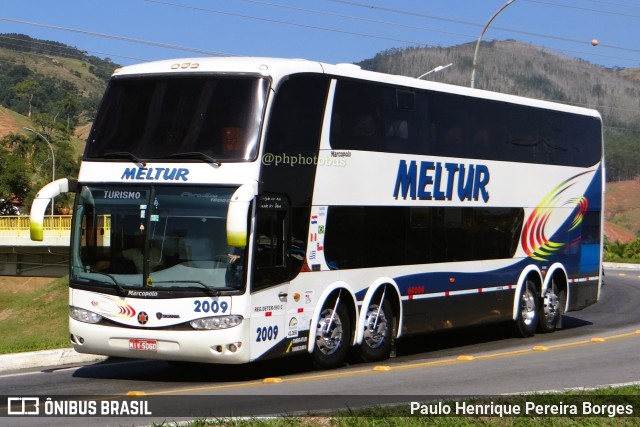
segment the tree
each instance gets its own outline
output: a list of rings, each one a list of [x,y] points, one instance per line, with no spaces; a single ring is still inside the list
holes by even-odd
[[[43,135],[52,143],[53,138],[53,134],[57,128],[61,128],[57,122],[57,116],[53,116],[49,113],[46,112],[42,113],[38,113],[34,114],[32,121],[36,130]]]
[[[27,117],[31,118],[32,110],[32,103],[34,96],[39,89],[40,85],[35,79],[29,78],[19,82],[15,86],[15,91],[18,96],[24,99],[28,100],[28,112]]]
[[[58,102],[58,108],[62,114],[62,115],[66,117],[66,128],[67,132],[71,132],[71,124],[76,121],[75,119],[81,111],[81,106],[77,96],[73,93],[68,92],[63,99]]]
[[[71,141],[71,134],[61,122],[57,121],[47,113],[34,114],[34,123],[38,123],[35,130],[48,140],[55,156],[55,177],[70,176],[77,176],[79,171],[79,159],[74,158],[74,150]],[[42,137],[32,133],[29,137],[35,151],[31,159],[31,167],[34,172],[31,180],[33,188],[40,188],[50,181],[52,177],[51,168],[51,150]],[[56,198],[56,208],[70,208],[73,203],[73,195],[67,193]],[[31,204],[34,194],[29,193],[25,200],[25,204]]]
[[[9,203],[16,198],[24,202],[28,199],[30,203],[34,196],[30,177],[32,168],[23,157],[10,155],[5,149],[0,149],[0,199],[3,199]],[[14,214],[5,204],[3,211],[7,214]]]

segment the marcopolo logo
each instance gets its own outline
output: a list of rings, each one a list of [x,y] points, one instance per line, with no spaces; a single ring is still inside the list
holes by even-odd
[[[413,161],[400,160],[393,195],[395,199],[408,197],[414,200],[451,200],[456,199],[461,201],[470,200],[477,201],[481,198],[486,203],[489,199],[488,185],[490,180],[490,173],[487,166],[480,164],[446,163],[427,161]]]

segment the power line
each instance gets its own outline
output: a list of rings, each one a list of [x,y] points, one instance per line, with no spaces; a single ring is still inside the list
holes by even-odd
[[[201,49],[146,40],[128,37],[114,35],[84,30],[53,25],[33,22],[15,19],[3,17],[0,17],[0,21],[3,21],[45,28],[70,32],[115,40],[143,44],[151,46],[175,50],[187,51],[212,56],[230,56],[229,54],[217,51],[212,51]]]
[[[333,32],[342,34],[358,36],[374,39],[384,40],[407,44],[414,45],[428,46],[426,44],[411,40],[405,40],[369,34],[343,30],[335,29],[313,25],[303,24],[293,22],[241,14],[193,6],[184,5],[157,0],[144,0],[144,1],[168,6],[204,12],[236,17],[264,22],[293,26],[310,29]]]
[[[347,5],[386,12],[440,21],[482,28],[485,25],[472,22],[453,19],[396,9],[383,7],[346,0],[330,0],[330,1]],[[591,41],[579,40],[557,36],[532,32],[497,26],[492,26],[491,29],[512,33],[532,36],[573,43],[584,45]],[[600,44],[601,47],[636,52],[640,52],[640,49],[636,49],[619,46],[604,44]],[[532,0],[525,0],[535,3],[548,4],[545,2]],[[476,40],[478,36],[466,36]],[[241,0],[246,1],[259,2],[256,0]],[[555,5],[552,3],[548,3],[550,5]],[[281,5],[279,7],[288,7]]]
[[[430,45],[416,41],[385,37],[368,34],[303,24],[292,22],[265,18],[216,10],[183,5],[156,0],[144,0],[148,2],[168,6],[189,9],[204,12],[221,14],[243,18],[319,30],[391,41],[423,47],[431,47]],[[236,56],[228,53],[194,48],[115,35],[107,34],[52,25],[0,17],[0,20],[17,23],[72,32],[134,43],[144,44],[156,47],[193,52],[206,55],[221,56]],[[321,14],[349,19],[356,19],[362,21],[442,33],[465,37],[473,40],[476,36],[448,31],[442,31],[424,27],[414,26],[379,20],[375,20],[336,13],[272,3],[256,0],[242,0],[249,2],[274,7],[278,7],[310,13]],[[344,0],[330,0],[338,3],[378,10],[461,24],[475,26],[481,26],[479,24],[396,9],[386,8]],[[518,33],[576,43],[585,44],[584,41],[572,39],[498,27],[493,28],[499,30]],[[565,49],[554,49],[563,52],[570,52],[599,57],[629,61],[638,62],[638,59],[631,59],[587,52],[578,52]],[[599,46],[636,52],[640,52],[640,49],[634,49],[602,44]],[[139,58],[132,58],[119,55],[109,55],[137,60]],[[553,4],[548,2],[539,2]]]
[[[409,29],[435,32],[472,38],[476,36],[472,35],[440,30],[430,28],[399,23],[361,17],[350,15],[346,15],[338,13],[305,8],[268,2],[257,0],[238,0],[240,1],[272,7],[308,13],[347,19],[377,24],[392,26]]]
[[[183,5],[156,0],[144,0],[148,2],[174,7],[189,9],[204,12],[221,14],[243,18],[319,30],[391,41],[417,46],[430,47],[430,45],[421,42],[410,40],[405,40],[368,34],[303,24],[292,22],[258,17],[216,10]],[[42,27],[129,42],[144,44],[156,47],[193,52],[206,55],[221,56],[236,56],[225,52],[212,51],[140,39],[69,28],[52,25],[0,17],[0,20],[17,23]],[[473,40],[476,36],[448,31],[443,31],[429,28],[363,18],[340,14],[278,4],[255,0],[243,0],[250,2],[275,7],[280,7],[312,13],[318,13],[350,19],[354,19],[379,24],[391,25],[427,31],[436,32],[464,37]],[[383,8],[345,0],[331,0],[335,2],[384,11],[403,14],[473,26],[480,26],[474,23],[388,8]],[[498,27],[493,28],[498,30],[548,38],[575,43],[586,44],[583,41]],[[616,57],[593,53],[579,52],[587,55],[635,62],[639,60]],[[640,52],[640,49],[634,49],[602,44],[599,46],[636,52]],[[563,48],[562,52],[573,52]],[[136,60],[138,58],[128,58]]]
[[[172,7],[237,17],[271,23],[345,34],[350,35],[397,42],[422,47],[433,47],[433,46],[419,41],[399,39],[362,33],[304,24],[294,22],[253,16],[194,6],[180,4],[159,0],[143,0],[147,2]],[[459,36],[475,41],[476,36],[467,34],[438,30],[426,27],[412,26],[387,21],[377,20],[312,9],[286,5],[257,0],[240,0],[250,3],[299,11],[361,21],[421,30]],[[396,9],[386,8],[344,0],[329,0],[336,2],[364,8],[396,13],[474,26],[481,27],[482,25],[474,23],[428,15]],[[492,27],[493,29],[568,42],[584,45],[591,42],[563,37],[547,35],[500,27]],[[584,55],[637,62],[637,59],[620,58],[596,53],[578,52]],[[600,44],[601,47],[639,52],[640,49],[633,49],[610,45]],[[573,52],[564,48],[563,52]]]
[[[577,6],[560,4],[539,0],[523,0],[530,3],[535,3],[557,7],[572,9],[585,11],[611,15],[618,16],[622,16],[636,19],[640,19],[640,15],[632,15],[624,13],[601,10]]]
[[[636,8],[640,9],[640,5],[634,4],[626,4],[605,0],[587,0],[592,2],[605,4],[622,7]]]

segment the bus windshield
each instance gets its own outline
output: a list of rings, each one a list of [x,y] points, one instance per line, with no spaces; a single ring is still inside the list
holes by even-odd
[[[79,284],[115,287],[120,293],[132,288],[175,290],[197,289],[208,292],[242,289],[244,280],[245,248],[227,246],[226,219],[229,202],[235,187],[126,187],[111,185],[83,186],[78,195],[73,227],[71,281]]]
[[[113,78],[109,85],[86,146],[85,159],[129,158],[142,160],[203,158],[202,154],[215,161],[248,161],[255,160],[261,120],[267,94],[268,80],[256,77],[236,77],[204,75],[186,76],[182,75],[139,78]]]

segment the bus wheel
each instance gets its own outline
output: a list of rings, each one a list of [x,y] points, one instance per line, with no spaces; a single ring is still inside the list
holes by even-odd
[[[541,302],[541,306],[539,312],[539,318],[540,330],[545,333],[549,333],[555,331],[559,323],[562,313],[561,314],[560,300],[558,288],[554,279],[552,279],[550,287],[546,290]]]
[[[319,316],[315,338],[315,346],[311,356],[312,362],[317,368],[324,369],[329,369],[337,367],[342,363],[348,353],[351,333],[351,322],[345,305],[338,302],[337,308],[335,305],[335,299],[326,302]]]
[[[359,349],[359,356],[363,361],[368,362],[380,361],[389,358],[391,352],[393,323],[392,310],[389,302],[385,300],[381,307],[377,304],[372,302],[369,306],[367,310],[364,327],[364,338],[361,346]]]
[[[515,324],[517,333],[523,337],[534,336],[538,321],[538,303],[539,299],[534,282],[528,279],[527,279],[522,289],[517,301],[518,309]]]

